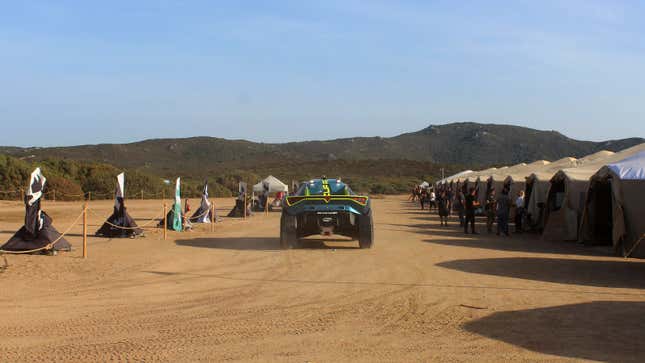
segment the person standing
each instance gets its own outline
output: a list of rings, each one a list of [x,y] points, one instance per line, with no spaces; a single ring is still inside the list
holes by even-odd
[[[523,229],[522,224],[525,212],[524,203],[525,203],[524,192],[525,191],[519,191],[518,196],[515,202],[516,211],[515,218],[515,232],[517,233],[521,233]]]
[[[457,212],[460,224],[460,228],[464,226],[464,201],[462,192],[458,190],[454,199],[453,210]]]
[[[186,230],[192,230],[192,224],[188,216],[191,209],[188,198],[186,198],[185,201],[184,214],[182,215],[182,219],[183,229]]]
[[[437,206],[438,212],[440,219],[441,226],[448,226],[449,204],[449,200],[447,196],[447,193],[445,191],[441,193],[437,199]]]
[[[416,186],[414,186],[411,190],[411,195],[410,193],[409,201],[414,202],[416,197]]]
[[[425,203],[425,190],[421,190],[420,194],[419,195],[419,202],[422,210],[424,209]]]
[[[493,225],[495,221],[496,211],[496,192],[494,187],[491,189],[486,202],[485,208],[487,220],[486,224],[488,233],[492,233],[493,229]]]
[[[497,209],[497,235],[501,235],[499,234],[502,233],[507,236],[509,236],[508,227],[508,220],[509,218],[511,201],[508,195],[508,189],[504,188],[501,195],[497,199],[496,203]]]
[[[471,234],[479,234],[475,230],[475,214],[476,204],[475,189],[471,187],[468,191],[467,195],[464,198],[465,215],[464,228],[464,233],[468,234],[468,226],[470,223],[471,229]]]
[[[437,200],[436,195],[434,190],[431,190],[430,193],[430,203],[429,208],[430,210],[436,207],[436,202]]]

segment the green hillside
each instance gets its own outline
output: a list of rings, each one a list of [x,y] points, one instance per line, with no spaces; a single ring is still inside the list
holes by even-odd
[[[9,155],[0,160],[0,190],[11,190],[25,185],[29,170],[36,165],[42,165],[53,186],[78,193],[89,192],[111,194],[114,182],[113,177],[122,170],[128,171],[128,192],[134,194],[143,190],[149,195],[160,194],[164,188],[170,193],[172,187],[162,182],[180,176],[184,177],[184,193],[190,196],[199,195],[202,179],[209,178],[212,192],[223,197],[234,193],[240,180],[253,184],[270,173],[286,182],[325,175],[342,177],[350,181],[357,190],[376,193],[390,193],[407,191],[411,184],[422,179],[432,180],[439,177],[442,167],[447,175],[466,168],[474,169],[528,162],[539,159],[554,160],[567,156],[580,157],[604,149],[616,151],[644,142],[642,138],[595,142],[574,140],[554,131],[542,131],[516,126],[468,123],[455,123],[441,126],[431,126],[422,130],[389,138],[375,137],[362,137],[320,141],[309,141],[273,144],[208,137],[196,137],[180,139],[154,139],[125,144],[107,144],[41,148],[0,147],[0,152]]]

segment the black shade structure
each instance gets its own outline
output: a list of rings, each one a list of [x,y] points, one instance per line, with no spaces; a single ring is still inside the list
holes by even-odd
[[[53,243],[50,250],[71,250],[71,245],[68,241],[61,237],[61,235],[52,225],[52,219],[45,212],[41,210],[41,200],[46,181],[40,169],[36,168],[32,173],[30,179],[30,184],[24,198],[26,211],[25,216],[25,225],[11,237],[0,249],[7,251],[28,251],[40,249]]]
[[[211,207],[211,203],[209,200],[208,187],[208,183],[205,179],[204,183],[202,195],[199,208],[192,215],[189,220],[193,223],[211,223],[212,217],[213,212]]]
[[[97,236],[115,238],[132,238],[137,236],[143,234],[143,230],[139,228],[133,218],[128,213],[124,203],[125,196],[124,181],[124,173],[120,173],[116,178],[117,180],[115,190],[115,203],[113,213],[99,229],[96,233]]]

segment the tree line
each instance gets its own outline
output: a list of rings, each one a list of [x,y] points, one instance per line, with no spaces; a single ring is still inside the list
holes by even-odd
[[[39,165],[47,179],[46,191],[51,199],[55,193],[55,200],[78,200],[89,197],[90,192],[92,199],[112,199],[115,186],[115,176],[124,171],[126,175],[126,198],[140,198],[142,193],[144,198],[149,199],[165,197],[170,199],[174,194],[174,177],[164,177],[139,169],[122,169],[106,163],[50,158],[37,161],[28,159],[22,159],[0,154],[0,199],[21,199],[21,193],[28,185],[30,173]],[[236,195],[239,181],[246,182],[250,187],[271,173],[287,184],[326,174],[329,178],[342,177],[356,192],[378,194],[395,194],[408,192],[410,187],[421,180],[435,180],[439,175],[440,166],[433,164],[402,160],[370,160],[356,161],[337,160],[309,163],[299,163],[286,161],[254,166],[249,165],[245,170],[231,169],[224,171],[211,171],[213,177],[208,177],[210,195],[214,197],[228,197]],[[206,177],[202,171],[196,175],[182,175],[182,196],[193,198],[201,196],[203,182]],[[457,166],[443,167],[448,172],[459,171]]]

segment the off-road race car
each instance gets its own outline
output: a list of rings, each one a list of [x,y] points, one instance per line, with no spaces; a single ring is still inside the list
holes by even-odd
[[[334,234],[346,236],[358,240],[360,248],[372,248],[374,236],[371,202],[369,197],[355,194],[350,187],[339,179],[328,179],[323,177],[302,183],[295,194],[284,197],[280,228],[280,244],[283,249],[300,247],[300,238],[316,235],[330,236]]]

